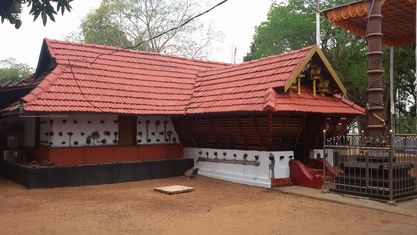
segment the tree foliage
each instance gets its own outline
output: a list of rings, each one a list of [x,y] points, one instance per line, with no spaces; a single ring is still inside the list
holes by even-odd
[[[22,10],[23,6],[30,7],[30,14],[34,16],[34,21],[40,16],[41,16],[43,24],[46,25],[48,18],[53,21],[55,21],[55,16],[60,10],[62,15],[63,15],[65,11],[70,11],[71,9],[70,3],[74,0],[0,0],[0,14],[1,22],[4,23],[5,18],[12,24],[14,24],[16,29],[19,29],[22,24],[20,17]],[[54,5],[56,6],[56,10],[54,9]]]
[[[103,45],[107,45],[119,47],[129,47],[133,45],[131,41],[128,40],[127,36],[119,26],[113,23],[111,18],[113,13],[117,10],[115,4],[102,3],[99,8],[92,12],[88,14],[86,18],[82,22],[81,27],[82,33],[80,39],[88,43],[93,43]]]
[[[251,45],[250,52],[245,56],[244,60],[250,60],[276,54],[310,45],[315,43],[315,12],[317,5],[317,0],[290,0],[284,4],[273,3],[268,14],[267,20],[256,27],[253,41]],[[366,40],[355,36],[342,29],[327,22],[326,18],[322,17],[321,26],[321,45],[322,49],[344,83],[348,91],[348,97],[366,108],[367,76],[366,72],[367,60],[366,54],[367,50]],[[406,124],[410,122],[409,113],[415,113],[415,98],[416,96],[414,88],[415,73],[414,48],[410,47],[400,47],[395,49],[395,82],[394,87],[398,96],[395,103],[398,109],[397,116],[401,116],[402,120],[408,120],[402,124],[402,130],[406,131],[411,128]],[[351,2],[351,0],[328,0],[324,1],[320,1],[320,8],[324,9]],[[386,47],[384,50],[384,66],[387,71],[384,76],[385,86],[386,91],[388,91],[389,87],[388,71],[389,59],[389,51]],[[389,110],[389,99],[388,92],[385,92],[385,100],[387,114]]]
[[[394,89],[396,113],[395,129],[397,133],[416,133],[416,94],[414,82],[415,82],[415,45],[410,46],[406,46],[394,48]],[[389,63],[389,50],[387,47],[384,51],[384,67],[388,69]],[[388,92],[389,86],[389,77],[388,72],[385,75],[385,88]],[[389,104],[388,100],[385,104]]]
[[[30,76],[33,72],[31,67],[30,67],[26,64],[17,62],[16,59],[12,58],[7,58],[9,59],[0,60],[0,87],[3,85],[10,83],[15,83]]]
[[[83,42],[122,47],[129,47],[141,43],[140,47],[134,48],[139,50],[159,52],[184,56],[193,58],[198,57],[205,57],[206,53],[205,48],[219,35],[212,31],[210,27],[205,26],[197,21],[193,21],[180,28],[167,33],[160,37],[154,38],[157,35],[170,29],[177,27],[196,14],[198,5],[197,2],[185,0],[104,0],[101,4],[99,8],[88,14],[81,24],[81,30],[80,37]]]

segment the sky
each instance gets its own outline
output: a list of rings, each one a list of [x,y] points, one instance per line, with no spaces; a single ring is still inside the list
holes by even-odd
[[[101,0],[76,0],[72,2],[72,11],[55,17],[55,22],[49,21],[44,27],[40,18],[33,22],[33,17],[28,14],[29,9],[24,9],[22,16],[23,23],[20,29],[16,29],[7,21],[0,25],[0,60],[11,57],[15,58],[18,62],[27,64],[33,68],[36,68],[43,38],[62,40],[70,33],[78,29],[82,19],[91,11],[99,6]],[[273,0],[229,0],[229,1],[200,18],[201,22],[211,24],[214,30],[220,32],[223,36],[222,40],[213,45],[214,50],[207,59],[215,61],[232,63],[234,50],[236,47],[236,63],[241,62],[243,57],[248,51],[257,25],[266,20],[267,14]],[[219,0],[207,0],[207,6],[212,6],[221,1]]]

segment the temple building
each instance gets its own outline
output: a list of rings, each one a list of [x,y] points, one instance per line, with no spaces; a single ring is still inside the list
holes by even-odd
[[[200,168],[200,174],[247,184],[270,187],[276,179],[289,179],[289,161],[294,158],[308,164],[313,151],[322,145],[322,130],[327,130],[328,137],[346,134],[347,127],[357,116],[365,113],[364,109],[345,98],[346,89],[321,50],[316,45],[241,64],[231,64],[212,62],[89,44],[74,43],[45,39],[36,71],[32,76],[16,84],[0,87],[0,147],[4,159],[0,165],[3,174],[29,187],[49,187],[120,182],[134,180],[175,176],[194,166]]]

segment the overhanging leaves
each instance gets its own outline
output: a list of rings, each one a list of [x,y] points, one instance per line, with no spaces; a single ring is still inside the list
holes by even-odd
[[[10,23],[15,25],[16,29],[20,27],[22,23],[20,16],[22,10],[22,6],[30,7],[29,15],[30,14],[34,16],[34,22],[41,15],[43,25],[46,25],[48,19],[55,21],[55,16],[60,10],[62,15],[67,11],[71,12],[71,7],[70,3],[74,0],[2,0],[0,3],[0,15],[2,24],[6,18]],[[55,12],[55,8],[57,9]]]

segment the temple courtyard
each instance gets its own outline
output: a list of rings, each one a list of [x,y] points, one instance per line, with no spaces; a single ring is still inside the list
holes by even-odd
[[[240,185],[208,178],[198,175],[196,179],[188,180],[181,177],[106,185],[29,190],[11,181],[0,177],[0,214],[1,234],[153,234],[417,234],[417,222],[416,217],[402,215],[357,207],[292,195],[276,191],[266,191],[260,188]],[[175,184],[187,185],[196,188],[193,192],[174,195],[167,195],[153,191],[154,187],[165,186]]]

